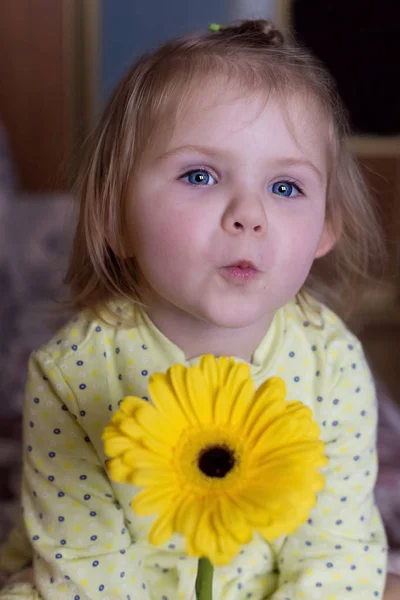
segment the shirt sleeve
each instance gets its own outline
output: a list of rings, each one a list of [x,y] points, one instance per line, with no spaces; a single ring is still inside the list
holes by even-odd
[[[22,500],[26,529],[34,551],[34,568],[37,591],[42,598],[77,600],[112,597],[129,598],[130,592],[144,600],[149,598],[146,586],[141,580],[140,571],[141,558],[139,545],[134,543],[125,525],[123,512],[115,500],[112,487],[99,457],[81,425],[76,400],[59,369],[45,353],[41,352],[31,357],[24,412],[24,464]]]
[[[315,416],[320,423],[329,463],[325,470],[326,484],[306,525],[276,546],[278,559],[279,577],[278,589],[270,598],[274,600],[292,600],[317,598],[321,600],[342,600],[354,598],[366,600],[382,597],[386,574],[386,540],[380,517],[374,501],[373,491],[377,473],[376,435],[377,425],[377,411],[375,390],[371,374],[358,341],[346,345],[343,352],[332,351],[337,368],[337,374],[327,355],[327,369],[331,372],[334,383],[324,398],[318,396]]]

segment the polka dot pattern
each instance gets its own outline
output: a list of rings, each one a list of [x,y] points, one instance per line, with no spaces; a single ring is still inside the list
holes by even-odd
[[[94,598],[98,599],[187,600],[193,593],[197,561],[185,556],[183,539],[176,535],[163,547],[149,551],[146,538],[152,517],[137,517],[130,508],[130,502],[137,489],[129,486],[116,486],[110,482],[104,469],[105,457],[101,440],[102,431],[124,396],[133,394],[148,402],[148,379],[156,371],[164,371],[172,364],[185,361],[183,353],[157,330],[143,313],[137,311],[135,328],[117,328],[100,320],[88,322],[81,315],[63,329],[51,343],[31,357],[24,418],[25,474],[23,486],[24,521],[34,553],[35,590],[20,584],[0,592],[0,600],[54,598],[62,600]],[[268,376],[279,375],[287,381],[288,399],[300,400],[311,408],[320,428],[329,462],[325,470],[326,486],[305,525],[288,538],[281,538],[271,545],[257,535],[235,558],[229,566],[215,569],[214,596],[222,600],[266,599],[281,600],[344,600],[363,596],[363,600],[381,597],[385,579],[386,549],[382,525],[373,500],[373,488],[377,470],[375,446],[376,416],[375,394],[370,374],[358,341],[347,331],[337,317],[322,307],[323,328],[315,327],[312,313],[306,317],[294,302],[277,313],[270,329],[254,355],[251,373],[257,388]]]

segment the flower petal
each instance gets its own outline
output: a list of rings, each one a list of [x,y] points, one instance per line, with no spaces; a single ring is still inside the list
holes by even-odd
[[[194,367],[186,368],[180,364],[176,364],[167,371],[166,375],[169,385],[173,391],[177,402],[179,402],[179,406],[189,425],[195,426],[199,424],[198,413],[198,408],[197,403],[188,392],[187,385],[187,374],[190,373],[192,377]]]
[[[270,402],[271,401],[277,399],[281,399],[286,397],[287,390],[286,385],[283,379],[279,377],[270,377],[264,382],[260,386],[257,391],[257,396],[260,396],[266,394]]]
[[[249,522],[253,527],[256,523],[258,525],[263,522],[268,518],[268,508],[265,496],[261,495],[259,490],[255,493],[246,490],[242,490],[239,494],[235,495],[235,502],[240,510],[245,514]]]
[[[132,501],[132,507],[134,511],[137,514],[141,516],[147,516],[160,513],[167,511],[170,504],[176,502],[174,497],[176,491],[173,487],[169,489],[164,486],[152,486],[142,490],[136,495]]]
[[[183,534],[187,537],[191,537],[197,525],[196,520],[193,516],[193,510],[196,510],[193,503],[197,502],[197,497],[190,493],[183,492],[176,508],[175,525],[176,532]]]
[[[203,373],[199,366],[192,366],[184,372],[185,378],[185,387],[187,403],[192,407],[196,415],[196,421],[192,424],[209,424],[212,422],[213,412],[213,398],[210,394],[210,391]]]
[[[232,427],[242,427],[246,421],[246,417],[250,409],[254,402],[254,382],[250,379],[242,381],[239,387],[236,387],[236,390],[232,390],[234,400],[230,419]]]
[[[159,516],[152,524],[149,530],[148,535],[148,539],[150,543],[155,546],[159,546],[166,543],[172,536],[174,532],[173,522],[173,518],[174,508],[170,505],[168,509]]]
[[[185,538],[185,545],[188,555],[194,557],[199,557],[199,554],[194,544],[194,540],[203,511],[204,503],[204,497],[195,497],[189,507],[186,503],[180,507],[179,516],[179,521],[176,523],[177,527],[177,531],[181,533]]]
[[[230,423],[230,417],[232,409],[232,404],[231,397],[228,391],[225,387],[223,387],[217,391],[215,399],[214,410],[214,420],[216,425],[223,427]]]
[[[200,358],[199,367],[203,374],[208,386],[209,390],[210,397],[213,397],[219,388],[219,380],[220,372],[223,367],[223,364],[220,358],[218,362],[214,355],[205,355]]]
[[[323,443],[319,440],[311,441],[302,440],[284,445],[279,442],[279,438],[275,430],[275,435],[271,435],[270,439],[266,434],[255,447],[254,451],[253,466],[266,465],[270,466],[281,460],[295,462],[301,466],[305,460],[312,459],[314,466],[321,467],[327,465],[327,460],[323,453]]]
[[[102,440],[105,441],[114,437],[119,437],[121,434],[119,427],[115,426],[111,421],[105,428],[102,435]]]
[[[230,563],[234,557],[240,550],[240,546],[230,533],[230,531],[226,530],[222,524],[221,515],[221,509],[217,510],[211,516],[211,518],[217,534],[217,550],[212,562],[217,566],[222,566]]]
[[[252,435],[255,427],[259,424],[261,418],[264,425],[271,422],[285,410],[285,405],[284,400],[286,392],[286,387],[283,381],[278,378],[273,377],[264,382],[255,393],[254,401],[247,415],[243,428],[243,434],[247,436]]]
[[[146,405],[141,410],[136,413],[136,421],[143,431],[142,443],[148,445],[151,439],[151,447],[158,447],[161,453],[165,453],[171,450],[175,445],[180,435],[180,430],[172,428],[166,426],[165,418],[152,405]]]
[[[219,386],[222,387],[231,384],[238,386],[245,380],[250,379],[250,368],[248,364],[243,362],[237,362],[232,358],[220,357],[218,360]]]
[[[179,432],[188,425],[188,420],[184,412],[181,407],[181,403],[175,390],[171,388],[169,378],[166,374],[160,373],[156,373],[150,377],[149,384],[149,391],[155,406],[162,416],[166,427],[171,428]],[[179,390],[179,394],[185,395],[185,390]]]
[[[123,453],[128,450],[132,448],[132,443],[130,439],[125,436],[115,435],[115,436],[104,439],[104,449],[107,456],[111,457],[115,457]]]
[[[147,468],[135,470],[132,475],[131,483],[137,486],[142,487],[154,485],[155,481],[158,484],[173,485],[177,486],[177,481],[174,473],[164,468],[158,468]]]
[[[215,560],[218,555],[218,545],[217,540],[218,534],[211,516],[215,511],[216,507],[216,502],[214,498],[203,498],[199,499],[197,508],[201,510],[197,514],[197,525],[193,531],[190,542],[190,556],[205,557],[209,558],[211,562],[215,564]]]
[[[200,361],[199,366],[209,386],[210,393],[211,397],[215,396],[216,392],[225,387],[233,380],[235,386],[239,386],[242,382],[250,377],[250,370],[249,365],[245,363],[237,362],[231,357],[222,356],[216,359],[214,355],[204,355]]]
[[[269,526],[265,527],[259,527],[258,532],[264,537],[266,541],[271,542],[280,537],[290,535],[296,531],[307,519],[307,516],[302,523],[300,523],[294,520],[284,520],[273,522]]]
[[[212,508],[207,501],[204,506],[198,525],[194,533],[192,545],[198,557],[208,557],[213,564],[218,551],[217,538],[217,532],[211,519]]]
[[[149,450],[133,446],[121,456],[123,463],[135,470],[142,469],[151,469],[168,468],[168,462],[166,458]]]
[[[236,368],[231,367],[229,376],[227,375],[225,383],[218,391],[215,398],[214,417],[214,421],[216,425],[224,426],[229,423],[233,426],[239,425],[243,425],[242,415],[249,410],[254,397],[254,383],[248,375],[248,365],[240,363],[235,365]]]
[[[136,410],[142,406],[145,401],[141,398],[133,396],[126,396],[120,405],[120,409],[124,416],[134,416]]]
[[[143,431],[135,419],[131,417],[126,417],[120,424],[120,431],[126,436],[134,440],[139,440],[143,437],[144,433]]]
[[[250,542],[253,536],[253,528],[250,524],[244,513],[234,502],[232,498],[220,498],[219,515],[222,521],[220,521],[233,539],[240,544],[246,544]]]
[[[106,462],[106,468],[110,478],[117,482],[122,483],[130,483],[131,479],[132,469],[125,464],[123,462],[120,458],[112,458]]]

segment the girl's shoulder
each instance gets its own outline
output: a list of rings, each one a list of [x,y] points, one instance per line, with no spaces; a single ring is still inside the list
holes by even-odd
[[[354,406],[358,406],[359,391],[363,390],[372,401],[375,396],[373,377],[361,343],[357,337],[347,326],[344,321],[322,302],[312,298],[306,302],[298,301],[290,302],[284,308],[286,333],[279,358],[288,383],[288,388],[293,397],[297,397],[318,412],[326,406],[322,399],[329,396],[335,391],[337,400],[342,392],[344,398],[355,396]],[[313,390],[311,405],[308,390]]]
[[[285,322],[292,330],[296,330],[299,339],[315,348],[326,351],[343,348],[353,349],[357,349],[361,350],[361,344],[356,335],[351,331],[346,323],[332,310],[320,300],[310,295],[305,295],[287,304],[284,308],[285,318]]]
[[[115,307],[111,310],[85,310],[72,317],[65,325],[61,327],[49,341],[39,349],[37,353],[44,353],[56,364],[71,360],[82,359],[86,355],[93,358],[97,355],[102,355],[106,356],[110,349],[116,347],[116,341],[122,332],[132,336],[137,326],[134,321],[135,311],[131,308],[128,319],[126,312],[122,316],[123,310]]]

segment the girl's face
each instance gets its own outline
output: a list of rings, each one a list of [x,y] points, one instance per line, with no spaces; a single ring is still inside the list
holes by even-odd
[[[325,223],[325,205],[327,182],[326,138],[321,132],[316,111],[295,99],[288,106],[293,127],[289,127],[278,101],[255,95],[248,98],[216,87],[214,93],[200,92],[195,103],[182,112],[168,140],[163,139],[147,153],[140,171],[133,175],[125,214],[128,254],[135,257],[140,271],[139,278],[145,291],[144,300],[150,303],[153,316],[160,310],[164,316],[180,314],[221,327],[236,328],[263,326],[272,319],[274,312],[295,296],[307,278],[314,259],[326,253],[334,243],[333,235]]]

